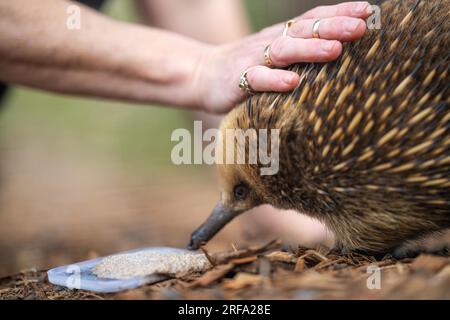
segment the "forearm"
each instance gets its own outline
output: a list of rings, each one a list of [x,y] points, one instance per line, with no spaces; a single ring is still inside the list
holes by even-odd
[[[18,0],[0,2],[0,80],[59,92],[106,97],[141,102],[153,102],[188,107],[197,107],[198,103],[191,89],[195,83],[196,69],[201,58],[209,48],[199,42],[177,35],[149,28],[113,21],[81,6],[81,30],[67,30],[66,25],[66,9],[70,2],[57,0],[33,1]]]
[[[250,29],[241,0],[193,0],[189,1],[183,0],[135,0],[137,3],[145,21],[156,27],[172,31],[207,43],[216,44],[226,43],[238,40],[249,34]]]

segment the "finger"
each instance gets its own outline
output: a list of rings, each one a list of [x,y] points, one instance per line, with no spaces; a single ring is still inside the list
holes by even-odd
[[[305,39],[286,37],[280,37],[271,44],[269,53],[273,65],[277,67],[284,67],[294,63],[305,62],[327,62],[335,60],[342,52],[342,45],[339,41],[318,39]]]
[[[300,18],[303,19],[319,19],[332,17],[339,16],[346,16],[358,18],[365,18],[369,17],[372,13],[371,7],[369,3],[365,1],[359,2],[345,2],[337,5],[327,6],[320,6],[313,9],[303,14]]]
[[[319,30],[319,34],[321,39],[337,40],[342,41],[353,41],[362,37],[366,29],[366,24],[364,20],[358,18],[344,17],[334,17],[332,18],[327,18],[320,21]],[[313,28],[317,19],[306,19],[304,20],[300,20],[293,24],[288,31],[288,35],[292,37],[303,38],[313,38]]]
[[[299,76],[297,73],[289,71],[277,69],[271,69],[267,67],[263,66],[256,66],[251,68],[247,72],[247,79],[250,86],[253,90],[260,92],[288,92],[294,89],[298,85],[299,81]]]

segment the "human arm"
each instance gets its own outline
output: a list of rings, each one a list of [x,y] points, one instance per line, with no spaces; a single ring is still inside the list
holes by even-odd
[[[202,56],[209,50],[209,46],[183,36],[160,30],[121,22],[110,19],[84,6],[76,4],[81,8],[81,30],[69,30],[66,26],[67,6],[75,4],[69,1],[53,0],[34,1],[22,0],[0,2],[0,80],[51,91],[147,103],[152,102],[175,105],[183,107],[198,107],[193,95],[185,94],[192,91],[192,80]]]
[[[250,28],[246,14],[245,9],[241,0],[193,0],[189,1],[183,0],[135,0],[139,11],[145,22],[154,27],[163,29],[187,36],[205,43],[219,45],[239,40],[250,34]]]
[[[67,8],[73,2],[60,0],[46,0],[38,1],[17,0],[0,2],[0,80],[57,92],[118,99],[144,103],[157,103],[218,113],[225,112],[244,99],[245,95],[237,86],[240,75],[246,68],[251,68],[248,74],[252,87],[258,91],[290,91],[298,84],[298,75],[279,69],[269,69],[263,66],[262,53],[266,45],[272,43],[272,57],[277,67],[304,61],[329,61],[335,59],[341,52],[341,42],[359,38],[364,33],[365,27],[363,20],[348,17],[368,17],[367,11],[354,12],[355,4],[343,4],[338,6],[317,8],[305,14],[290,30],[290,37],[280,37],[284,25],[277,25],[245,38],[225,45],[210,45],[176,34],[156,29],[112,20],[81,5],[81,30],[70,30],[66,28]],[[311,39],[310,28],[315,18],[334,17],[323,21],[321,35],[324,39]],[[358,22],[357,28],[349,33],[343,29],[347,21]],[[331,50],[323,50],[323,44],[332,44]]]

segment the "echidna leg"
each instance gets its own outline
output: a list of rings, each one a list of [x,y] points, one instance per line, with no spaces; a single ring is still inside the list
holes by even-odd
[[[408,241],[393,250],[392,256],[397,259],[409,258],[413,258],[423,253],[433,254],[438,255],[447,255],[450,251],[450,245],[449,241],[450,237],[450,231],[445,232],[439,231],[440,232],[435,232],[423,238],[411,241]]]
[[[342,241],[336,240],[334,245],[332,249],[332,251],[334,251],[341,255],[347,255],[352,251],[344,245]]]

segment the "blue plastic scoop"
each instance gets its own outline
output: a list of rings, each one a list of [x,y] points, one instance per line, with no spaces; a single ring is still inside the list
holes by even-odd
[[[102,257],[73,264],[55,268],[48,271],[48,278],[50,283],[72,289],[78,289],[106,293],[118,292],[124,290],[133,289],[143,285],[155,283],[168,279],[172,276],[171,272],[164,273],[164,268],[171,267],[168,269],[173,269],[173,258],[177,261],[176,272],[203,271],[210,267],[209,262],[204,262],[203,258],[207,259],[202,252],[195,252],[183,249],[166,247],[151,247],[147,248],[133,250],[106,257]],[[120,277],[116,276],[111,278],[98,276],[99,273],[96,267],[101,266],[106,269],[109,265],[106,262],[116,259],[120,257],[121,265],[116,267],[119,270],[110,270],[112,274],[120,274]],[[142,275],[136,272],[136,261],[141,261],[135,257],[151,257],[144,260],[147,270],[158,270],[158,273],[148,274]],[[127,277],[127,273],[140,275]]]

